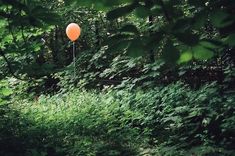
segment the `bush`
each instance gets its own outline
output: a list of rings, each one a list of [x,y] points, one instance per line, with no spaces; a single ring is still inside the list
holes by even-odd
[[[234,154],[235,136],[235,129],[234,125],[235,119],[235,95],[224,91],[215,83],[206,85],[197,90],[193,90],[182,83],[175,83],[167,86],[143,93],[137,93],[135,99],[133,102],[138,110],[142,110],[144,115],[140,124],[141,127],[146,127],[151,130],[151,136],[153,144],[157,144],[161,155],[188,155],[189,153],[199,155],[230,155]]]
[[[52,96],[42,96],[36,101],[21,100],[15,96],[10,105],[1,105],[1,130],[0,135],[1,155],[6,156],[14,155],[16,152],[20,155],[41,155],[39,156],[47,155],[90,156],[94,155],[103,156],[123,156],[140,155],[144,153],[151,155],[197,155],[201,156],[216,155],[225,155],[232,156],[235,152],[233,148],[235,144],[235,117],[234,110],[235,98],[233,93],[224,90],[215,83],[206,85],[197,90],[193,90],[189,87],[180,82],[166,86],[144,91],[142,90],[107,90],[101,93],[75,90],[67,93],[62,93]],[[16,149],[14,151],[10,150],[12,148]]]
[[[12,133],[4,134],[5,138],[9,136],[19,140],[22,145],[21,149],[22,149],[21,153],[32,155],[36,153],[43,155],[80,155],[82,156],[87,155],[134,155],[138,148],[145,139],[140,135],[140,131],[138,127],[134,128],[130,126],[133,119],[138,117],[140,113],[130,110],[128,105],[121,105],[119,100],[107,94],[98,94],[79,91],[74,91],[67,94],[59,94],[52,97],[41,96],[39,100],[35,102],[30,102],[26,100],[15,100],[13,104],[9,105],[10,111],[2,116],[10,116],[11,120],[18,121],[21,123],[16,123],[2,127],[4,129],[8,128],[13,129],[14,133],[18,132],[17,136]],[[8,122],[7,118],[3,118],[3,123]],[[25,122],[24,117],[31,122]],[[5,141],[4,139],[0,141],[3,145]],[[20,111],[16,113],[12,109]],[[23,127],[18,125],[22,123]]]

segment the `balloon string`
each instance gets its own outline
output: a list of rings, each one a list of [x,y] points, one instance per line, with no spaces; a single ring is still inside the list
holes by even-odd
[[[74,71],[74,80],[75,82],[76,74],[76,62],[75,49],[75,42],[73,42],[73,57]]]

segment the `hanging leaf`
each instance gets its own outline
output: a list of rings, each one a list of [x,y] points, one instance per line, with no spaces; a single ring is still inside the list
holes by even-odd
[[[127,24],[129,25],[126,25],[119,30],[122,32],[128,32],[136,34],[139,34],[139,32],[137,28],[135,28],[137,27],[131,24]]]
[[[193,56],[192,51],[188,50],[190,51],[183,52],[180,56],[179,61],[178,59],[178,63],[182,63],[189,62],[191,59],[192,61]]]
[[[193,55],[195,59],[202,60],[207,60],[213,57],[214,54],[213,51],[212,51],[205,47],[201,46],[197,46],[193,47]]]
[[[143,38],[145,45],[145,49],[146,51],[156,49],[154,48],[159,48],[159,43],[160,45],[162,38],[163,40],[163,34],[164,36],[163,32],[156,32],[154,33],[149,36],[144,38],[143,36]]]
[[[215,49],[221,47],[218,45],[213,42],[207,41],[209,40],[205,41],[207,40],[203,40],[198,43],[204,47],[211,49]]]
[[[192,19],[190,18],[186,18],[182,19],[176,20],[178,21],[174,24],[173,29],[174,32],[182,33],[189,30],[191,25]]]
[[[129,44],[129,40],[121,40],[117,42],[111,45],[110,44],[107,51],[110,52],[120,52],[125,50]]]
[[[162,8],[160,5],[155,5],[151,10],[151,14],[155,16],[157,16],[163,13]]]
[[[137,39],[132,40],[128,48],[127,49],[127,54],[132,57],[139,57],[144,55],[144,46],[141,40],[139,38]]]
[[[234,21],[229,19],[229,14],[223,11],[219,10],[218,11],[214,11],[211,13],[211,17],[210,18],[213,25],[218,28],[222,28],[226,26],[231,25]]]
[[[107,45],[111,46],[123,40],[127,40],[131,38],[133,35],[127,34],[117,34],[119,35],[115,35],[108,38],[103,42],[102,43],[103,46]]]
[[[121,7],[115,9],[107,13],[107,19],[109,20],[113,20],[120,17],[124,16],[130,13],[134,10],[135,6],[133,4],[129,4],[131,5],[128,5]]]
[[[199,29],[204,28],[205,25],[207,21],[208,17],[208,16],[207,12],[203,11],[200,12],[196,14],[195,15],[194,20],[192,24],[192,27],[195,29]]]
[[[230,34],[227,38],[226,36],[224,43],[227,44],[232,47],[235,46],[235,34]]]
[[[163,49],[163,56],[162,54],[163,59],[170,63],[174,63],[179,59],[180,55],[180,54],[177,48],[174,46],[172,41],[170,40],[168,40],[165,45]]]
[[[199,40],[199,36],[195,34],[193,34],[190,32],[185,32],[183,33],[178,33],[174,34],[177,39],[182,42],[186,44],[186,45],[193,46],[197,44],[198,44]]]
[[[144,18],[148,17],[151,13],[150,9],[147,8],[143,6],[139,6],[141,7],[137,7],[135,10],[135,15],[140,18]]]

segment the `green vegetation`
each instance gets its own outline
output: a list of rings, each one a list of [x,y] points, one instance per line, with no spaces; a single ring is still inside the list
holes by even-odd
[[[231,0],[63,0],[0,0],[0,148],[0,156],[188,156],[235,156],[235,151],[235,22],[235,2]],[[75,69],[73,62],[73,44],[67,37],[65,31],[67,25],[73,22],[78,23],[82,30],[80,38],[75,42],[76,54],[76,64]]]
[[[12,104],[1,106],[1,142],[1,155],[14,155],[14,152],[20,155],[103,155],[140,155],[145,152],[151,155],[185,155],[195,153],[198,155],[230,155],[234,154],[233,141],[234,126],[235,124],[233,108],[235,103],[234,95],[224,94],[222,97],[218,91],[219,89],[216,84],[206,85],[196,91],[192,91],[189,87],[179,83],[175,83],[162,88],[157,88],[145,91],[139,91],[131,92],[126,90],[114,91],[106,91],[105,93],[89,92],[76,90],[65,94],[59,94],[52,96],[42,96],[35,102],[18,99],[11,101]]]

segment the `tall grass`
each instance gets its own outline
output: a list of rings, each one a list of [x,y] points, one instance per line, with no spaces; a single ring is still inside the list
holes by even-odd
[[[151,155],[156,156],[160,155],[169,156],[175,155],[179,156],[190,155],[204,156],[211,155],[226,155],[230,156],[234,155],[235,135],[235,96],[228,92],[223,92],[222,88],[215,83],[204,86],[197,90],[193,90],[182,83],[176,83],[163,87],[155,88],[147,91],[137,90],[133,91],[121,90],[112,90],[104,92],[96,92],[76,90],[51,96],[46,96],[42,95],[38,100],[29,100],[14,97],[9,105],[1,105],[0,112],[1,117],[0,124],[0,155],[7,156],[14,156],[16,152],[20,156],[94,156],[128,156]]]

